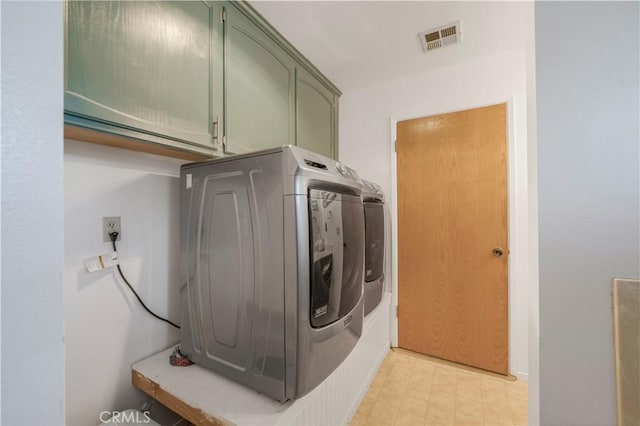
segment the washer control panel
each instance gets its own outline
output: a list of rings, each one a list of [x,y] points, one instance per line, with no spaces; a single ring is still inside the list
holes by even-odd
[[[342,175],[344,176],[348,175],[348,170],[346,166],[345,166],[340,162],[336,162],[335,166],[336,166],[337,171]]]

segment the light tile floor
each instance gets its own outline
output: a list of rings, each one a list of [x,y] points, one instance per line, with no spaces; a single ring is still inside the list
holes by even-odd
[[[527,425],[528,386],[526,382],[509,380],[501,376],[400,349],[389,351],[350,425],[445,425],[478,426]]]

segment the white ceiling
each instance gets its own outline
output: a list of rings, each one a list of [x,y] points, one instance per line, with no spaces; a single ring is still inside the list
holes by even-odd
[[[252,5],[284,36],[343,91],[428,70],[473,58],[516,48],[523,48],[533,36],[533,3],[528,1],[510,2],[465,2],[449,1],[441,2],[419,1],[252,1]],[[462,44],[423,53],[418,37],[419,32],[451,23],[461,20]]]

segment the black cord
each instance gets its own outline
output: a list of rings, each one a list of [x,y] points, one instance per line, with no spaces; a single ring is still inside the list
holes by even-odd
[[[169,324],[175,328],[180,329],[181,327],[173,322],[158,315],[149,309],[145,304],[141,298],[133,288],[124,275],[121,268],[119,264],[116,266],[121,277],[129,288],[133,293],[139,302],[146,311],[154,317]],[[109,235],[111,239],[113,246],[113,250],[117,253],[116,241],[118,234],[117,232],[111,232]]]

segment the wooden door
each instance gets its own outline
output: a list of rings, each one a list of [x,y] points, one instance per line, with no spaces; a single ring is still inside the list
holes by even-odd
[[[225,120],[226,152],[239,153],[259,150],[289,144],[295,144],[295,63],[292,57],[256,24],[231,4],[225,7],[226,17],[224,34],[225,52]]]
[[[422,353],[508,375],[508,328],[507,135],[506,103],[482,108],[399,122],[397,126],[398,213],[399,346]],[[493,251],[499,248],[503,254]]]

